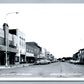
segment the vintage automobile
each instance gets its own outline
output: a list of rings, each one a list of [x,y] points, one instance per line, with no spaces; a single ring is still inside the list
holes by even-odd
[[[50,64],[51,62],[49,60],[45,59],[38,59],[35,64],[39,65],[40,64]]]

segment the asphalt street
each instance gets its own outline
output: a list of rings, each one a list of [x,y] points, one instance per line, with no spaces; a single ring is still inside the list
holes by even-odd
[[[44,77],[42,78],[47,77],[51,78],[49,77],[53,78],[51,77],[59,78],[73,78],[74,77],[79,78],[83,78],[84,76],[84,65],[72,64],[65,62],[55,62],[57,63],[53,63],[44,65],[35,65],[27,66],[23,67],[25,66],[17,68],[16,66],[16,68],[2,69],[0,71],[0,77],[4,78],[5,76],[6,78],[9,77],[15,78],[14,77],[16,78],[21,77],[19,78],[26,77],[33,77],[31,78],[40,77]]]

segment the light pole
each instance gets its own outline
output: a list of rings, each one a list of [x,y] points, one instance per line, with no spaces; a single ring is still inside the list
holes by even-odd
[[[8,40],[9,40],[7,36],[9,32],[4,32],[6,33],[5,40],[6,51],[5,56],[6,54],[6,64],[4,65],[8,66],[8,58],[7,53],[8,49],[7,51],[8,45]],[[6,14],[5,17],[6,25],[7,23],[7,16],[10,14],[14,14],[12,13],[18,14],[20,12],[10,12]]]
[[[20,12],[10,12],[5,15],[5,20],[7,24],[7,16],[10,14],[15,14],[13,13],[18,14]]]

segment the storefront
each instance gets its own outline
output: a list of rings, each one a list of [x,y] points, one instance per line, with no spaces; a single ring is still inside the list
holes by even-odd
[[[6,46],[0,45],[0,65],[5,65],[6,63],[6,61],[8,65],[15,64],[15,56],[17,52],[18,51],[14,48],[12,48],[8,47],[7,50],[7,61],[6,59]]]
[[[25,59],[26,61],[25,55],[21,54],[20,57],[20,63],[25,63],[26,62]]]
[[[29,63],[34,63],[35,61],[35,57],[33,53],[28,53],[27,51],[26,56],[26,62]]]

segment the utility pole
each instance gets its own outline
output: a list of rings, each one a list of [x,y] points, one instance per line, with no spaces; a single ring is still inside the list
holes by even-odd
[[[10,12],[5,15],[5,19],[6,23],[3,24],[4,35],[4,39],[6,48],[5,54],[6,58],[5,62],[6,61],[5,67],[6,66],[8,66],[8,52],[9,42],[9,38],[8,40],[9,36],[8,38],[9,30],[8,31],[9,27],[7,23],[7,16],[10,14],[14,14],[12,13],[18,14],[18,12]]]

